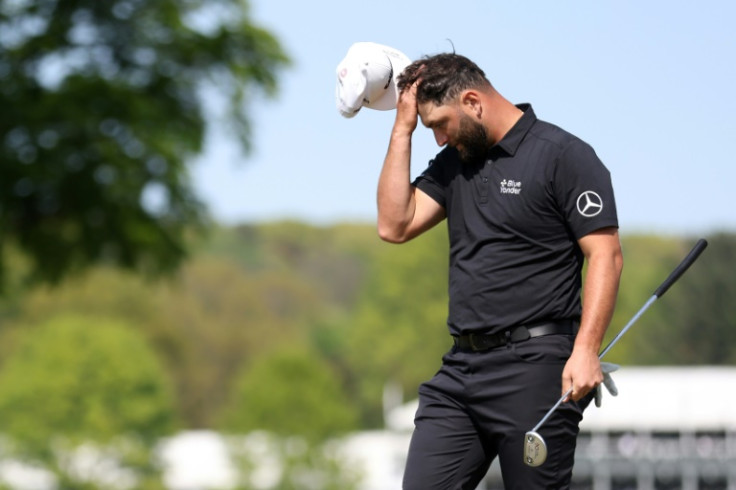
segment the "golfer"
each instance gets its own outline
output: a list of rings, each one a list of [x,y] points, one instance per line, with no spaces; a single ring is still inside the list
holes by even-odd
[[[404,489],[429,490],[473,489],[478,485],[497,456],[506,488],[524,490],[569,488],[579,423],[596,387],[603,381],[598,352],[614,308],[623,261],[619,242],[617,215],[610,175],[589,144],[561,129],[537,118],[530,104],[514,105],[496,91],[477,64],[458,54],[441,54],[416,60],[405,68],[398,80],[399,96],[396,117],[378,185],[378,231],[381,239],[398,244],[412,239],[446,219],[449,235],[449,311],[447,321],[453,344],[435,377],[419,387],[419,403],[404,475]],[[524,435],[571,386],[572,394],[540,431],[550,451],[546,462],[536,469],[523,464]],[[410,180],[411,141],[419,120],[434,133],[437,144],[443,148],[414,182]]]

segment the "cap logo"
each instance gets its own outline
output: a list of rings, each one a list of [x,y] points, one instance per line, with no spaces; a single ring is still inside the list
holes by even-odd
[[[393,70],[393,66],[389,61],[390,69],[390,70],[387,81],[384,87],[384,90],[388,89],[389,86],[393,78],[394,71]]]

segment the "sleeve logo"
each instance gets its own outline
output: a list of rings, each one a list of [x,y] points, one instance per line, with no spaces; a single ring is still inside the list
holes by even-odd
[[[585,217],[593,217],[599,214],[603,208],[603,202],[600,196],[595,191],[586,191],[581,193],[577,200],[577,209],[580,214]]]

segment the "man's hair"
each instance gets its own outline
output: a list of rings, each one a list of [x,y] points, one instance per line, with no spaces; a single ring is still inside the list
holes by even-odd
[[[427,56],[408,65],[398,78],[397,86],[401,92],[419,79],[416,97],[418,103],[432,102],[437,105],[441,105],[458,96],[463,90],[486,88],[491,86],[483,71],[474,62],[463,56],[453,53],[444,53],[431,56]]]

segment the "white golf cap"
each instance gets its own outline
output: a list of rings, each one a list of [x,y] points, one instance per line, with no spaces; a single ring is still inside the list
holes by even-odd
[[[396,80],[399,74],[412,62],[407,56],[394,48],[370,42],[357,42],[350,47],[345,57],[337,66],[337,76],[336,101],[338,110],[343,117],[352,118],[363,107],[380,110],[388,110],[395,109],[398,101],[398,91],[396,87]]]

